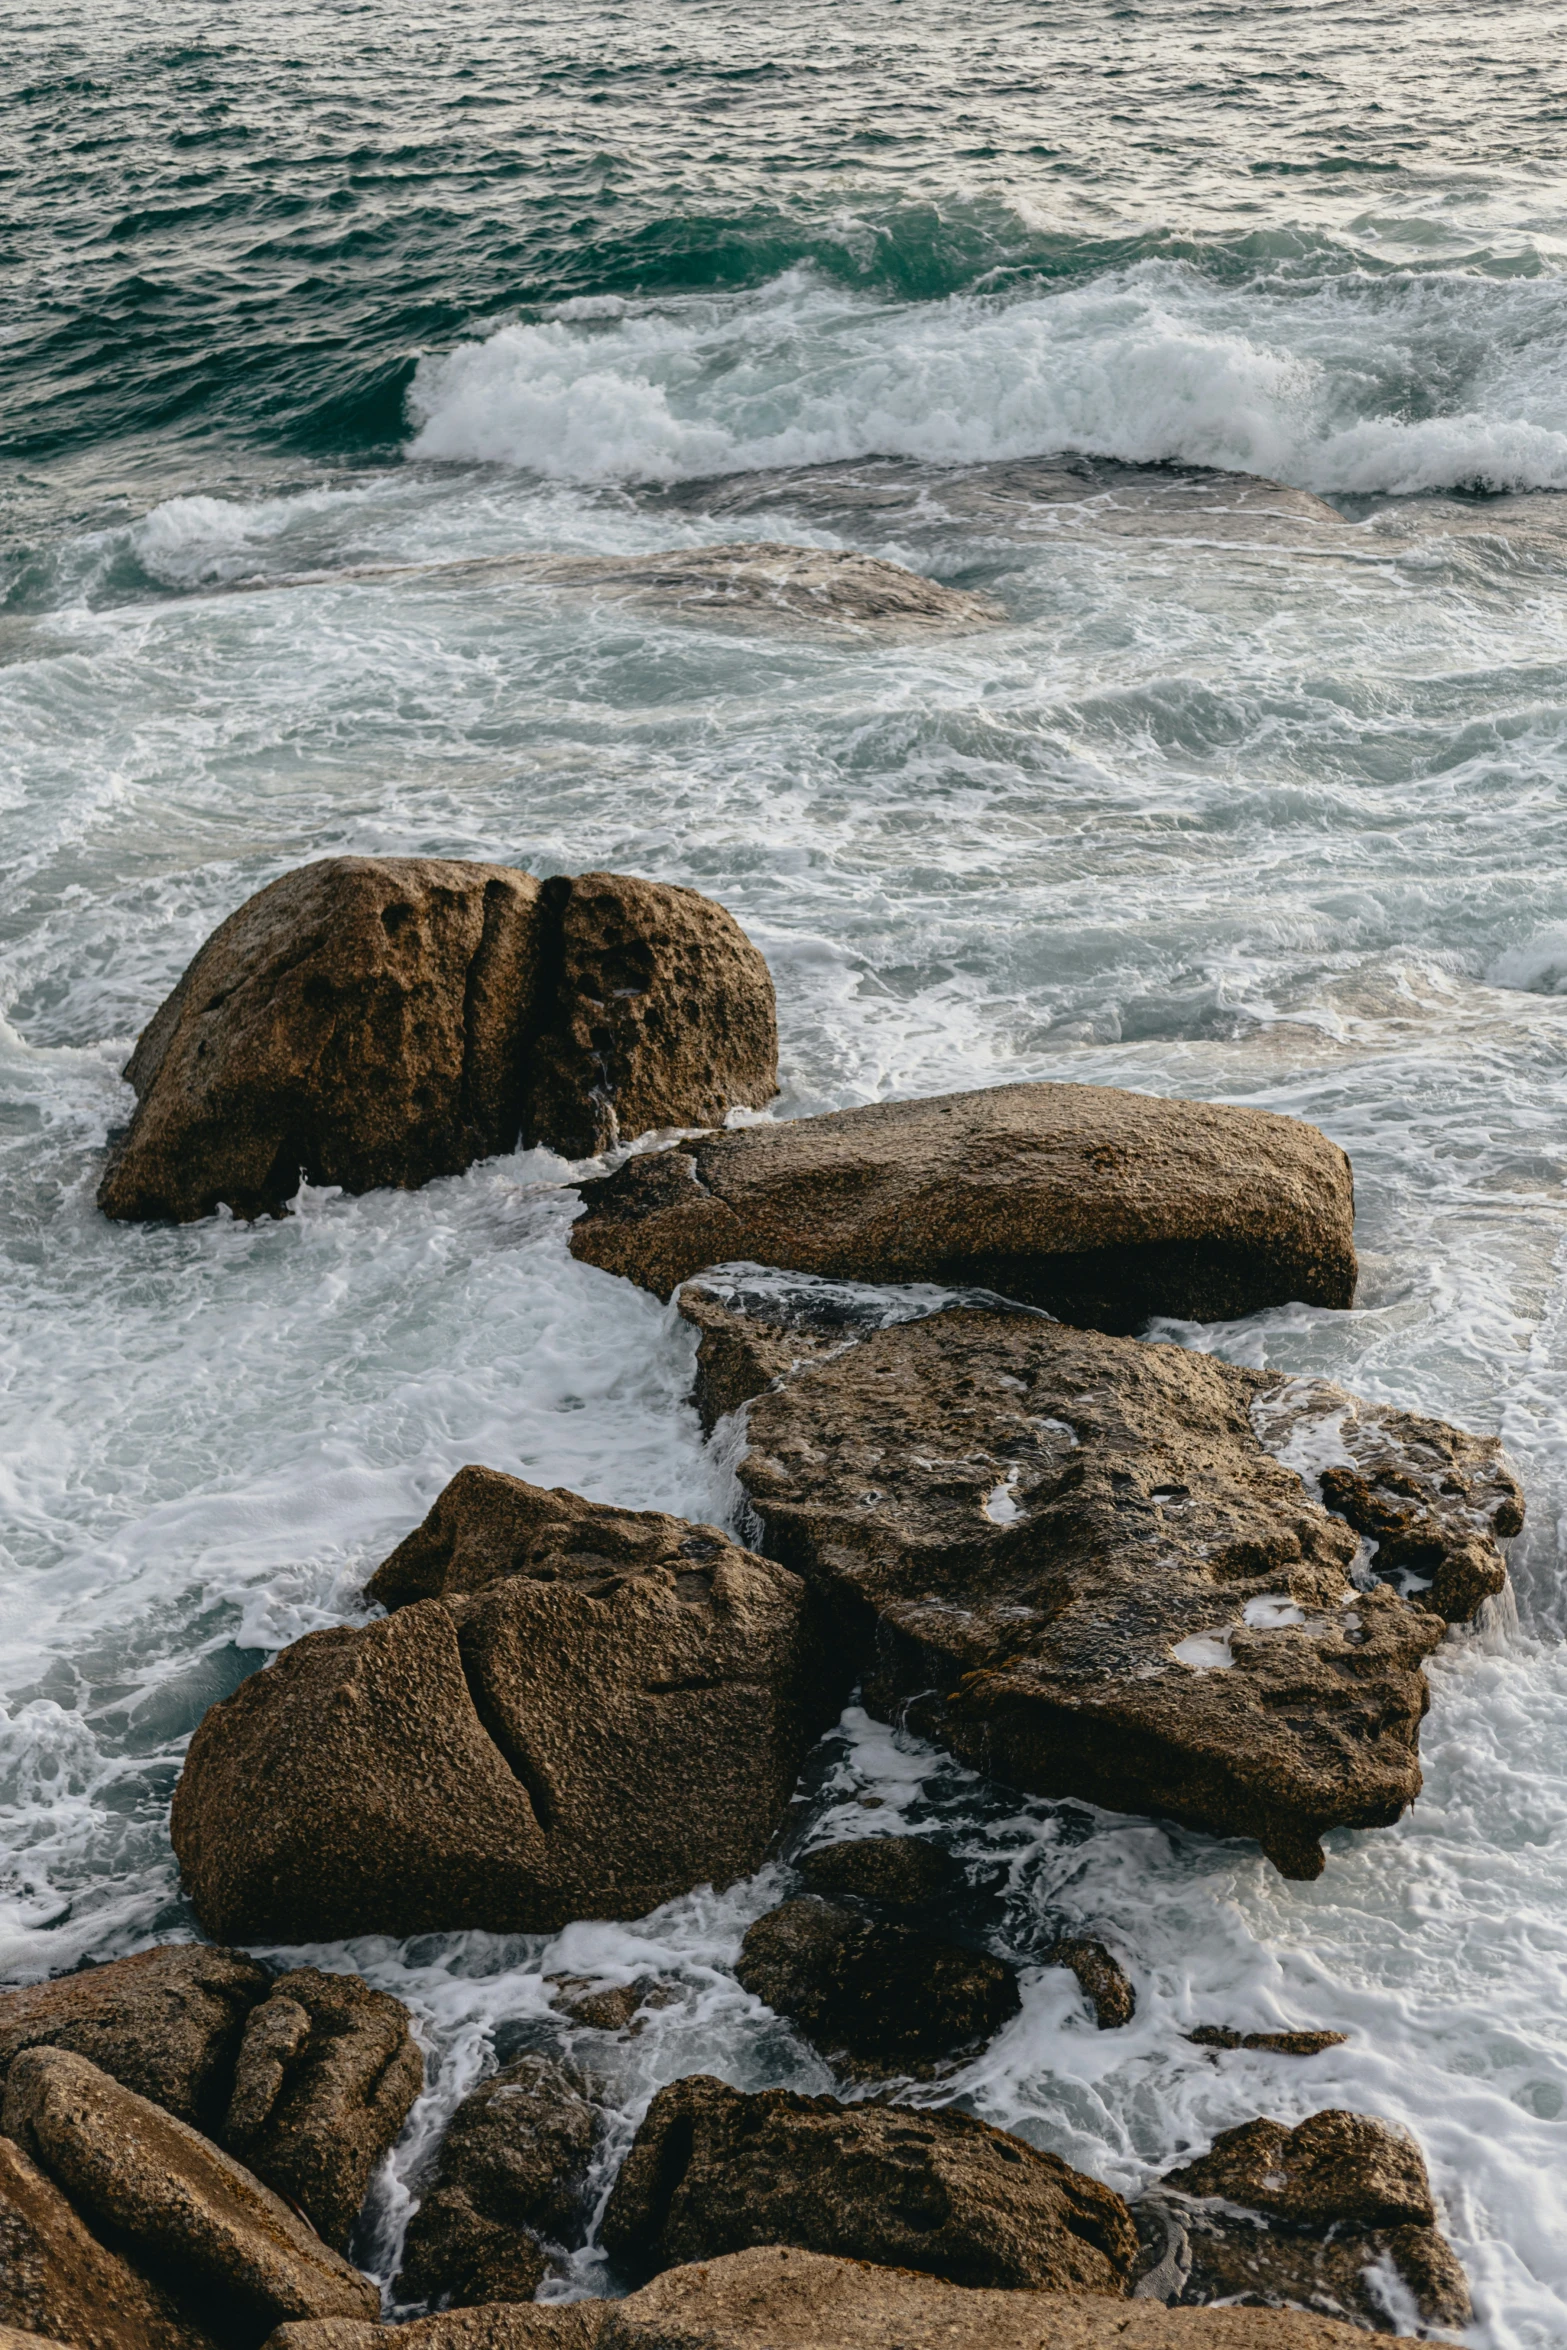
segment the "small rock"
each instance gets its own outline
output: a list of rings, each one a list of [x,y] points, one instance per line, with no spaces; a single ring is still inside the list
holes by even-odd
[[[1138,2253],[1135,2231],[1122,2198],[1050,2155],[956,2110],[925,2112],[895,2105],[857,2105],[776,2090],[747,2095],[700,2074],[675,2082],[655,2096],[614,2187],[600,2235],[613,2259],[643,2274],[761,2244],[787,2244],[944,2276],[956,2283],[1124,2294]]]
[[[409,2225],[396,2295],[402,2302],[447,2299],[459,2305],[531,2300],[549,2267],[540,2236],[567,2243],[581,2232],[583,2187],[595,2131],[594,2111],[559,2065],[529,2055],[482,2083],[458,2106],[442,2142],[435,2178]]]
[[[795,1864],[812,1892],[830,1898],[857,1898],[895,1909],[919,1909],[955,1892],[965,1881],[963,1869],[942,1848],[919,1836],[861,1837],[815,1848],[799,1856]]]
[[[306,1967],[279,1977],[266,2001],[252,2011],[240,2050],[233,2093],[222,2133],[224,2143],[262,2180],[305,2211],[326,2242],[345,2252],[375,2165],[391,2145],[424,2085],[423,2059],[411,2036],[409,2011],[397,1999],[368,1987],[358,1975],[337,1975]]]
[[[1316,2030],[1241,2033],[1225,2027],[1201,2026],[1184,2036],[1193,2044],[1220,2050],[1242,2049],[1305,2057],[1321,2053],[1332,2047],[1346,2044],[1348,2036],[1340,2032]]]
[[[810,1895],[787,1902],[756,1921],[745,1936],[736,1972],[742,1987],[788,2018],[840,2071],[928,2073],[935,2063],[984,2044],[1021,2007],[1014,1970],[1000,1960],[901,1925],[868,1919],[861,1913]]]
[[[1371,2117],[1341,2109],[1326,2109],[1294,2128],[1263,2118],[1219,2134],[1206,2156],[1168,2173],[1161,2183],[1194,2196],[1219,2196],[1297,2225],[1324,2227],[1338,2223],[1376,2227],[1434,2223],[1434,2206],[1424,2160],[1414,2139]]]
[[[59,2189],[9,2137],[0,2137],[0,2321],[0,2350],[8,2350],[6,2337],[32,2345],[39,2335],[73,2350],[218,2350],[211,2337],[171,2293],[98,2240]]]
[[[0,2082],[21,2049],[46,2045],[67,2049],[88,2059],[123,2085],[199,2129],[211,2132],[224,2110],[247,2014],[268,1990],[267,1970],[240,1952],[204,1944],[166,1945],[0,1996]]]
[[[1095,2014],[1098,2030],[1121,2028],[1132,2020],[1136,2005],[1135,1989],[1122,1967],[1100,1941],[1087,1938],[1059,1940],[1045,1955],[1044,1964],[1069,1969],[1077,1978]]]
[[[552,2004],[574,2022],[587,2027],[610,2032],[623,2031],[643,2009],[661,2009],[671,2004],[678,1995],[674,1987],[650,1976],[640,1977],[628,1985],[600,1986],[591,1978],[555,1976],[546,1978],[551,1985]]]
[[[286,2318],[378,2315],[377,2290],[248,2171],[181,2121],[124,2088],[86,2060],[67,2051],[41,2047],[25,2050],[11,2063],[0,2126],[72,2201],[95,2230],[107,2231],[138,2265],[209,2301],[235,2337],[253,2341]]]

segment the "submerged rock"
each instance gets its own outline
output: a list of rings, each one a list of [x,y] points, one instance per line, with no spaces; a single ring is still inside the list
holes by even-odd
[[[1263,2119],[1220,2134],[1207,2156],[1169,2173],[1136,2207],[1146,2251],[1139,2292],[1184,2305],[1245,2298],[1322,2310],[1386,2332],[1397,2324],[1400,2299],[1411,2298],[1425,2324],[1463,2326],[1472,2314],[1462,2267],[1435,2224],[1435,2211],[1423,2158],[1413,2140],[1371,2117],[1329,2108],[1295,2128]]]
[[[743,1260],[845,1280],[979,1285],[1086,1326],[1128,1332],[1156,1313],[1214,1321],[1290,1300],[1347,1308],[1355,1290],[1352,1181],[1346,1156],[1313,1127],[1269,1113],[1079,1085],[1026,1084],[918,1101],[891,1103],[704,1136],[663,1154],[635,1158],[583,1191],[585,1209],[570,1233],[573,1254],[665,1296],[704,1267]]]
[[[435,2177],[409,2225],[395,2296],[402,2301],[448,2300],[459,2305],[532,2300],[549,2267],[541,2236],[563,2243],[579,2235],[586,2172],[595,2134],[595,2112],[562,2068],[539,2056],[526,2056],[479,2085],[456,2109],[441,2145]]]
[[[368,1627],[311,1633],[206,1714],[191,1743],[171,1813],[171,1834],[196,1910],[211,1930],[282,1942],[453,1930],[554,1931],[576,1917],[637,1916],[702,1882],[729,1883],[757,1868],[782,1817],[807,1745],[839,1706],[841,1682],[799,1578],[709,1530],[650,1514],[652,1556],[640,1567],[576,1546],[587,1505],[532,1489],[536,1514],[555,1512],[564,1540],[484,1591],[421,1600]],[[605,1511],[608,1540],[628,1514]]]
[[[1137,2252],[1135,2230],[1121,2197],[1052,2156],[954,2109],[929,2112],[893,2105],[853,2105],[776,2090],[747,2095],[700,2074],[675,2082],[654,2097],[603,2214],[601,2238],[613,2259],[642,2274],[759,2245],[782,2244],[941,2275],[959,2284],[1060,2289],[1115,2295],[1125,2293]]]
[[[0,1997],[0,2082],[22,2049],[49,2045],[81,2055],[130,2089],[199,2129],[213,2131],[224,2112],[247,2016],[268,1990],[268,1971],[243,1953],[209,1945],[183,1944],[158,1947]]]
[[[1253,1410],[1286,1383],[1181,1349],[1090,1333],[1025,1314],[957,1308],[861,1336],[851,1329],[750,1403],[739,1479],[764,1529],[765,1548],[813,1582],[870,1665],[866,1700],[1010,1785],[1256,1838],[1287,1876],[1317,1875],[1327,1828],[1391,1825],[1419,1790],[1418,1726],[1429,1699],[1420,1663],[1442,1637],[1441,1617],[1359,1572],[1359,1542],[1264,1445]],[[745,1327],[712,1284],[681,1305],[702,1328],[704,1354],[721,1320]]]
[[[1196,2028],[1185,2036],[1191,2044],[1221,2051],[1246,2050],[1301,2057],[1308,2057],[1347,2043],[1348,2035],[1332,2030],[1297,2030],[1240,2032],[1231,2028],[1209,2025]]]
[[[1045,1964],[1065,1968],[1075,1975],[1094,2012],[1097,2028],[1103,2030],[1125,2027],[1134,2017],[1136,2004],[1135,1990],[1124,1970],[1102,1942],[1088,1938],[1068,1938],[1057,1942],[1045,1954]]]
[[[82,2057],[53,2048],[32,2048],[15,2058],[8,2077],[0,2127],[77,2207],[94,2232],[104,2232],[145,2272],[212,2312],[212,2330],[224,2343],[252,2344],[286,2318],[377,2315],[377,2290],[247,2170],[183,2122],[122,2087]]]
[[[424,2084],[424,2068],[404,2004],[350,1974],[329,1974],[306,1966],[280,1977],[248,2020],[222,2134],[226,2145],[269,2186],[303,2209],[326,2242],[345,2252],[374,2168],[396,2137]]]
[[[789,2020],[841,2071],[870,2074],[929,2073],[936,2063],[982,2045],[1021,2008],[1014,1969],[1001,1960],[899,1924],[875,1920],[813,1894],[783,1904],[753,1923],[745,1936],[736,1972],[742,1987]]]
[[[737,1102],[759,1107],[777,1091],[774,998],[764,961],[725,910],[692,891],[598,872],[544,883],[506,866],[440,860],[351,858],[325,860],[284,875],[241,907],[208,940],[143,1032],[125,1072],[139,1102],[99,1184],[99,1206],[116,1219],[199,1218],[224,1203],[242,1217],[280,1213],[303,1179],[361,1192],[380,1186],[414,1187],[526,1140],[583,1156],[657,1126],[714,1124]]]
[[[830,1898],[863,1899],[894,1909],[919,1909],[957,1891],[965,1882],[963,1869],[948,1853],[925,1837],[897,1835],[856,1838],[819,1846],[799,1856],[795,1864],[812,1892]]]

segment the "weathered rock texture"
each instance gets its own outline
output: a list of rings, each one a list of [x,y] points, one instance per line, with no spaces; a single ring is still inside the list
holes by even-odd
[[[12,2325],[77,2350],[214,2350],[213,2339],[174,2297],[97,2239],[63,2194],[11,2139],[0,2135],[0,2320],[0,2346]]]
[[[999,1959],[900,1924],[873,1919],[812,1894],[784,1904],[755,1922],[746,1933],[736,1971],[742,1986],[793,2023],[840,2071],[863,2074],[928,2074],[939,2061],[979,2047],[1020,2009],[1015,1971]]]
[[[421,2320],[392,2336],[342,2320],[283,2327],[264,2350],[491,2350],[933,2350],[1182,2350],[1363,2350],[1364,2335],[1322,2316],[1261,2308],[1181,2309],[1096,2295],[964,2288],[930,2276],[771,2245],[669,2270],[623,2300],[462,2310]]]
[[[328,1974],[307,1966],[280,1977],[248,2020],[222,2134],[228,2148],[273,2189],[302,2208],[326,2241],[345,2253],[376,2163],[396,2137],[424,2083],[423,2059],[411,2036],[409,2011],[391,1995],[372,1990],[356,1975]]]
[[[205,1945],[172,1945],[159,1947],[0,1997],[0,2081],[22,2049],[44,2045],[67,2049],[90,2060],[120,2083],[209,2134],[222,2117],[247,2016],[269,1987],[266,1969],[239,1952]]]
[[[571,2021],[592,2029],[617,2033],[630,2027],[633,2037],[643,2028],[644,2011],[655,2011],[672,2004],[678,1995],[673,1985],[646,1974],[625,1985],[606,1985],[588,1977],[551,1976],[545,1979],[552,1985],[552,2004]]]
[[[1094,2012],[1097,2029],[1103,2030],[1123,2027],[1133,2019],[1136,2003],[1134,1987],[1122,1967],[1101,1942],[1088,1938],[1067,1938],[1056,1943],[1045,1955],[1045,1963],[1067,1969],[1075,1975]]]
[[[1169,2173],[1137,2207],[1140,2231],[1148,2251],[1138,2292],[1185,2305],[1241,2298],[1322,2309],[1384,2331],[1392,2329],[1401,2284],[1429,2325],[1462,2326],[1470,2316],[1468,2289],[1461,2266],[1437,2226],[1424,2160],[1412,2139],[1367,2116],[1329,2108],[1293,2129],[1265,2118],[1221,2134],[1204,2158]]]
[[[739,1478],[764,1529],[764,1548],[814,1582],[871,1662],[866,1701],[885,1718],[904,1706],[914,1727],[1009,1784],[1256,1838],[1286,1875],[1317,1875],[1327,1828],[1390,1825],[1420,1789],[1416,1736],[1429,1697],[1420,1664],[1443,1634],[1441,1615],[1358,1573],[1359,1542],[1262,1443],[1253,1412],[1285,1383],[1192,1352],[1075,1330],[1028,1314],[955,1309],[805,1354],[797,1371],[751,1401]],[[711,1287],[681,1303],[703,1330],[703,1354],[726,1315],[725,1376],[736,1385],[746,1326]]]
[[[441,2146],[437,2171],[410,2224],[396,2294],[400,2301],[448,2300],[459,2305],[532,2300],[549,2264],[540,2237],[563,2243],[580,2237],[585,2176],[595,2134],[594,2110],[559,2066],[539,2056],[526,2056],[479,2085],[457,2108]]]
[[[1295,2030],[1242,2032],[1226,2027],[1208,2025],[1196,2028],[1185,2036],[1192,2044],[1220,2051],[1247,2050],[1303,2057],[1315,2055],[1347,2042],[1347,2034],[1329,2030]]]
[[[549,1931],[583,1916],[637,1916],[699,1883],[728,1883],[758,1866],[787,1804],[805,1750],[840,1698],[802,1582],[708,1530],[657,1517],[651,1561],[641,1566],[578,1546],[584,1508],[575,1498],[534,1494],[539,1515],[557,1511],[565,1543],[480,1593],[426,1598],[369,1627],[312,1633],[208,1712],[193,1738],[172,1808],[171,1835],[198,1913],[210,1930],[282,1942],[446,1930]],[[627,1513],[604,1512],[613,1538]]]
[[[1269,1113],[1078,1085],[1037,1084],[888,1104],[707,1136],[655,1157],[641,1156],[584,1191],[585,1212],[571,1230],[575,1255],[664,1295],[705,1266],[744,1260],[846,1280],[980,1285],[1085,1326],[1127,1333],[1155,1313],[1212,1321],[1292,1299],[1348,1307],[1355,1288],[1352,1181],[1347,1158],[1313,1127]]]
[[[855,1837],[802,1853],[795,1864],[812,1892],[830,1899],[850,1898],[870,1901],[895,1910],[918,1910],[953,1894],[965,1883],[961,1866],[929,1839],[916,1836]]]
[[[98,1204],[112,1217],[194,1219],[225,1203],[239,1215],[279,1214],[303,1178],[360,1192],[383,1185],[413,1187],[528,1140],[582,1155],[655,1126],[713,1124],[736,1102],[759,1107],[777,1090],[772,987],[763,961],[725,910],[691,891],[601,873],[544,882],[504,866],[425,859],[337,858],[289,872],[246,903],[212,935],[143,1032],[125,1072],[139,1103],[101,1181]]]
[[[257,2179],[189,2126],[127,2090],[82,2057],[54,2048],[32,2048],[12,2061],[0,2127],[73,2203],[94,2232],[109,2236],[152,2280],[172,2286],[190,2303],[213,2314],[211,2330],[227,2343],[255,2342],[284,2319],[323,2316],[374,2316],[380,2307],[376,2290]]]
[[[808,2098],[777,2089],[750,2096],[700,2074],[676,2082],[656,2095],[614,2187],[600,2235],[612,2258],[642,2273],[760,2245],[781,2243],[941,2275],[961,2284],[1124,2294],[1138,2253],[1135,2232],[1121,2197],[1052,2156],[956,2110],[925,2112],[894,2105],[845,2106],[832,2097]]]

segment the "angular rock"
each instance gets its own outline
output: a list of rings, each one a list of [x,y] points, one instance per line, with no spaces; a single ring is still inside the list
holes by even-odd
[[[515,868],[446,859],[331,858],[284,875],[238,909],[208,940],[142,1034],[125,1072],[138,1105],[106,1168],[97,1199],[112,1218],[192,1220],[225,1203],[240,1216],[279,1215],[303,1179],[360,1192],[384,1185],[414,1187],[528,1140],[583,1154],[656,1126],[718,1123],[737,1102],[759,1107],[777,1091],[774,998],[764,962],[726,911],[692,891],[603,873],[540,882]]]
[[[409,2225],[395,2297],[402,2302],[448,2300],[459,2305],[532,2300],[549,2267],[540,2237],[564,2243],[580,2238],[586,2173],[595,2135],[595,2112],[561,2067],[540,2056],[527,2056],[480,2084],[458,2107],[443,2139],[434,2180]]]
[[[581,1916],[637,1916],[703,1882],[729,1883],[757,1868],[782,1817],[807,1746],[838,1705],[840,1682],[799,1579],[706,1530],[659,1518],[654,1564],[638,1567],[588,1549],[556,1553],[474,1595],[425,1599],[365,1628],[310,1634],[207,1714],[192,1740],[171,1813],[171,1836],[199,1916],[238,1936],[288,1942],[446,1930],[552,1931]]]
[[[268,1990],[268,1971],[241,1952],[206,1945],[166,1945],[0,1996],[0,2082],[22,2049],[49,2044],[82,2055],[129,2088],[197,2128],[212,2133],[223,2112],[247,2015]]]
[[[1215,1321],[1294,1299],[1337,1308],[1351,1304],[1356,1278],[1351,1171],[1345,1155],[1314,1128],[1270,1113],[1079,1085],[1026,1084],[918,1101],[889,1103],[703,1137],[660,1155],[638,1157],[583,1191],[585,1210],[570,1232],[573,1254],[665,1296],[703,1267],[745,1260],[837,1279],[981,1286],[1086,1326],[1127,1333],[1155,1314]]]
[[[12,2061],[0,2127],[76,2206],[93,2228],[111,2235],[152,2277],[175,2285],[213,2310],[220,2339],[257,2342],[269,2329],[288,2318],[377,2315],[380,2301],[374,2286],[327,2246],[269,2189],[190,2127],[123,2087],[80,2056],[52,2048],[32,2048]]]
[[[11,2341],[32,2343],[39,2334],[77,2350],[216,2350],[212,2337],[172,2295],[99,2240],[56,2186],[9,2137],[0,2137],[0,2321],[0,2350]]]
[[[1132,2020],[1136,2004],[1135,1990],[1124,1970],[1101,1942],[1087,1938],[1068,1938],[1057,1942],[1045,1955],[1045,1964],[1069,1969],[1076,1977],[1095,2014],[1098,2030],[1121,2028]]]
[[[1186,1350],[1079,1331],[1026,1313],[956,1308],[822,1348],[750,1403],[739,1479],[764,1529],[763,1548],[807,1577],[837,1612],[843,1641],[873,1659],[866,1702],[885,1719],[903,1707],[915,1729],[1011,1785],[1255,1838],[1286,1876],[1317,1875],[1327,1828],[1390,1825],[1419,1791],[1418,1726],[1429,1699],[1420,1664],[1442,1636],[1442,1618],[1361,1572],[1357,1539],[1265,1445],[1261,1411],[1287,1383]],[[745,1327],[712,1281],[690,1303],[707,1351],[720,1317]],[[730,1375],[745,1349],[737,1335],[726,1344]]]
[[[1293,2129],[1265,2119],[1222,2133],[1206,2157],[1169,2173],[1136,2207],[1147,2270],[1136,2290],[1187,2306],[1240,2298],[1324,2310],[1385,2332],[1391,2330],[1400,2284],[1427,2324],[1463,2325],[1472,2313],[1462,2267],[1438,2229],[1424,2161],[1412,2139],[1367,2116],[1329,2108]]]
[[[753,1923],[744,1939],[736,1973],[743,1988],[785,2017],[842,2072],[869,2075],[899,2073],[928,2076],[938,2062],[981,2047],[1021,2008],[1014,1969],[1000,1960],[900,1924],[883,1922],[810,1894],[782,1905]]]
[[[399,2132],[424,2084],[424,2061],[411,2035],[409,2013],[399,2000],[368,1987],[358,1975],[328,1974],[307,1966],[279,1977],[266,2000],[252,2011],[238,2057],[233,2093],[222,2129],[223,2141],[259,2178],[304,2211],[326,2241],[345,2253],[374,2169]]]
[[[813,1849],[799,1856],[795,1864],[812,1892],[830,1899],[861,1899],[897,1910],[919,1909],[956,1892],[965,1882],[962,1868],[947,1852],[926,1838],[915,1836],[875,1836],[845,1840]]]
[[[601,2240],[613,2259],[642,2274],[759,2245],[782,2244],[941,2275],[961,2284],[1123,2294],[1138,2253],[1135,2232],[1121,2197],[1052,2156],[954,2109],[926,2112],[893,2105],[857,2105],[776,2090],[747,2095],[700,2074],[675,2082],[655,2096],[619,2175],[601,2224]]]
[[[592,2029],[618,2033],[632,2025],[632,2037],[644,2027],[633,2021],[646,2009],[657,2010],[671,2005],[678,1995],[673,1986],[649,1975],[623,1985],[599,1985],[593,1978],[554,1976],[545,1978],[552,1986],[552,2004],[573,2022]]]
[[[1240,2049],[1303,2057],[1319,2054],[1332,2047],[1346,2044],[1348,2035],[1330,2030],[1310,2030],[1242,2033],[1228,2027],[1201,2026],[1184,2036],[1191,2044],[1226,2051]]]

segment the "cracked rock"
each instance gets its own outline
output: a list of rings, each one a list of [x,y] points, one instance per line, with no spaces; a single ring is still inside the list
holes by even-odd
[[[161,1946],[0,1997],[0,2081],[23,2048],[46,2045],[67,2049],[88,2059],[123,2085],[198,2128],[213,2132],[223,2113],[247,2016],[268,1989],[267,1970],[241,1952],[200,1944]]]

